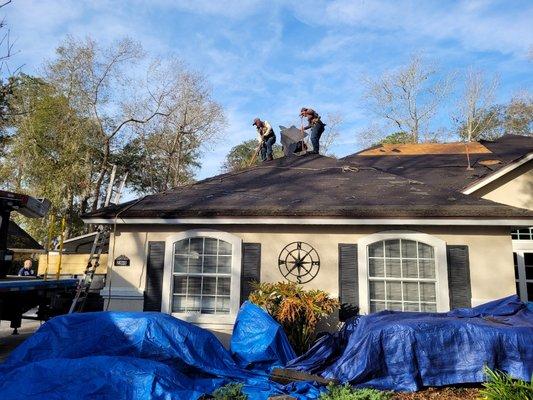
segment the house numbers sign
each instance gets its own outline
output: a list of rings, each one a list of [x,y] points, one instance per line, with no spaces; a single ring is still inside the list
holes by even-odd
[[[123,255],[121,255],[116,258],[115,257],[114,264],[116,266],[130,266],[130,260],[127,256]]]
[[[310,245],[304,242],[292,242],[283,248],[278,259],[278,266],[282,275],[289,281],[301,284],[306,283],[315,278],[319,271],[320,267],[320,259],[316,250]]]

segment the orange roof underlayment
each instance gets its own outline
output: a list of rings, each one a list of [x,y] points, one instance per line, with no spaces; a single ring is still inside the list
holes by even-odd
[[[392,155],[447,154],[466,154],[468,147],[468,153],[473,154],[478,154],[491,153],[491,151],[482,144],[478,142],[471,142],[467,144],[459,142],[452,143],[432,143],[410,144],[386,144],[371,148],[358,153],[358,155],[367,156]]]

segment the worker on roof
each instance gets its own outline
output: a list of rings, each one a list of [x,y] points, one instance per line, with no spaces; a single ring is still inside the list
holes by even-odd
[[[259,136],[258,138],[259,142],[259,150],[261,155],[261,159],[263,162],[266,161],[273,160],[273,146],[276,140],[276,137],[273,129],[268,121],[262,121],[258,118],[255,118],[252,125],[255,126]]]
[[[300,112],[300,118],[308,118],[308,126],[301,128],[304,130],[311,129],[311,133],[310,138],[313,150],[307,153],[314,154],[319,154],[319,144],[320,138],[324,130],[326,125],[321,121],[321,117],[317,112],[312,109],[303,107]]]

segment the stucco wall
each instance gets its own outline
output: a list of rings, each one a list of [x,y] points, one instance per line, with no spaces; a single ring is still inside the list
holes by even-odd
[[[316,278],[304,286],[308,288],[319,288],[328,292],[333,296],[338,296],[338,243],[356,243],[359,239],[376,232],[404,229],[429,234],[443,240],[449,245],[468,245],[470,258],[472,295],[474,305],[490,300],[509,295],[515,292],[515,285],[512,255],[512,245],[508,227],[454,227],[438,226],[431,227],[343,226],[242,226],[214,226],[215,229],[235,234],[245,242],[261,243],[261,280],[275,282],[283,279],[278,269],[277,258],[283,247],[294,241],[304,241],[313,246],[318,252],[321,262],[320,271]],[[200,228],[196,226],[172,226],[152,225],[149,233],[144,226],[119,226],[116,237],[111,239],[110,262],[120,255],[125,255],[131,259],[130,267],[109,267],[109,276],[112,287],[113,298],[109,309],[121,309],[142,310],[142,293],[145,287],[146,273],[146,250],[148,241],[163,241],[169,236],[181,231]],[[212,328],[228,336],[231,332],[231,326],[213,326]]]
[[[473,193],[473,195],[504,204],[533,210],[533,160],[519,167],[502,177],[485,186]]]

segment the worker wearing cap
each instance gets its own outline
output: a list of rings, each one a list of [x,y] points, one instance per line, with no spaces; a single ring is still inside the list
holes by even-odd
[[[307,153],[315,154],[319,154],[319,144],[320,138],[325,129],[325,124],[321,121],[321,117],[314,110],[303,107],[300,112],[300,118],[307,118],[309,124],[305,127],[303,127],[303,130],[311,129],[311,133],[310,138],[313,150]]]
[[[273,129],[268,121],[261,121],[259,118],[255,118],[252,125],[256,127],[259,136],[258,140],[260,145],[259,147],[262,161],[266,161],[273,160],[273,146],[276,140],[276,137]]]

